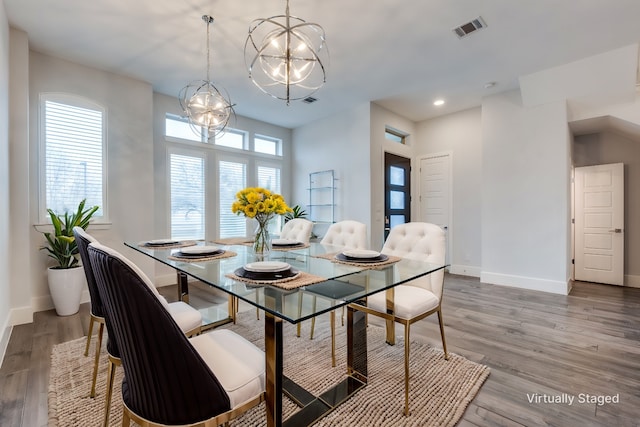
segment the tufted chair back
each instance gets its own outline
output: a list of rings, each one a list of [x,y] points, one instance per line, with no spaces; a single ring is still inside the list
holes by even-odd
[[[285,239],[289,239],[297,241],[305,244],[309,243],[313,227],[313,222],[302,218],[293,218],[284,224],[280,234],[280,238]]]
[[[352,249],[367,249],[367,230],[366,225],[357,221],[349,220],[345,220],[332,224],[329,228],[320,243],[323,244]]]
[[[446,245],[445,240],[445,234],[442,228],[434,224],[421,222],[410,222],[393,227],[390,232],[381,251],[383,254],[424,261],[442,264],[445,260]],[[412,281],[406,285],[420,286],[433,292],[441,301],[444,273],[443,269]]]
[[[134,413],[155,423],[170,425],[179,425],[197,423],[229,410],[231,401],[217,378],[186,337],[175,321],[154,293],[146,277],[138,267],[116,251],[98,243],[92,243],[88,248],[89,257],[99,290],[120,351],[125,374],[122,384],[122,397],[124,402]]]

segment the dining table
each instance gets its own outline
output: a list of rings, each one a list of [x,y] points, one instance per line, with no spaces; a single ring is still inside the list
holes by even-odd
[[[226,242],[151,240],[140,242],[127,241],[124,245],[176,270],[179,300],[189,302],[189,280],[195,280],[223,292],[229,296],[229,307],[225,316],[210,323],[211,328],[235,320],[235,304],[239,300],[264,311],[264,343],[266,363],[266,387],[265,391],[266,423],[268,427],[295,427],[312,425],[367,385],[367,325],[365,313],[357,309],[358,305],[365,305],[368,296],[378,292],[386,292],[388,313],[393,314],[393,290],[396,286],[445,268],[446,265],[389,256],[373,251],[352,253],[340,248],[315,242],[307,243],[293,243],[272,248],[267,254],[256,254],[249,242],[239,241]],[[342,381],[317,396],[286,376],[283,367],[283,322],[297,324],[346,306],[347,350],[347,369]],[[285,419],[283,415],[283,393],[300,408]],[[387,322],[387,342],[394,343],[393,322]]]

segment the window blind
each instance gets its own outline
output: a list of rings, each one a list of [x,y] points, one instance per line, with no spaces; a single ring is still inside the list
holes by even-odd
[[[96,217],[104,217],[103,184],[103,111],[75,106],[49,100],[45,100],[44,113],[45,189],[45,206],[57,213],[76,210],[81,200],[86,199],[86,206],[99,206]]]
[[[244,236],[247,234],[245,216],[233,214],[231,210],[232,203],[234,202],[236,193],[246,186],[246,163],[227,161],[221,161],[218,163],[219,169],[219,184],[220,188],[219,195],[220,199],[219,204],[220,238]]]
[[[205,239],[205,163],[204,158],[171,153],[170,158],[171,213],[171,238],[178,239]]]

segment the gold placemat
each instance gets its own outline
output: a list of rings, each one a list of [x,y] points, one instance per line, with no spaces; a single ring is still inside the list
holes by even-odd
[[[232,273],[226,274],[226,277],[239,281],[255,285],[269,285],[287,290],[290,290],[309,285],[322,282],[326,280],[325,278],[304,272],[299,272],[298,274],[292,277],[276,280],[254,280],[241,277]]]
[[[225,250],[223,253],[216,254],[209,256],[197,257],[191,256],[185,257],[177,255],[169,255],[168,259],[176,261],[189,262],[200,262],[213,260],[233,257],[237,255],[237,253],[232,251]]]
[[[314,255],[319,258],[327,259],[335,263],[346,265],[361,267],[364,267],[368,269],[374,269],[386,267],[397,262],[401,260],[400,257],[389,255],[385,255],[389,258],[387,260],[378,262],[355,262],[340,260],[335,257],[341,252],[336,252],[332,253],[318,255]]]
[[[194,240],[187,240],[183,241],[180,241],[174,244],[160,245],[149,245],[147,241],[139,242],[139,246],[144,248],[157,250],[158,249],[171,249],[184,247],[193,246],[198,243]]]
[[[299,249],[304,249],[310,247],[310,244],[299,244],[301,245],[291,246],[283,246],[273,245],[271,246],[272,250],[277,251],[287,251]]]
[[[254,240],[252,238],[242,237],[233,237],[231,238],[223,238],[215,240],[214,239],[214,243],[225,245],[252,245]]]

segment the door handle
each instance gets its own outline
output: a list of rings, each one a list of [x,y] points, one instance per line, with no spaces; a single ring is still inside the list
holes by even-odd
[[[607,230],[610,232],[615,233],[622,233],[622,229],[618,228],[616,228],[614,229]]]

